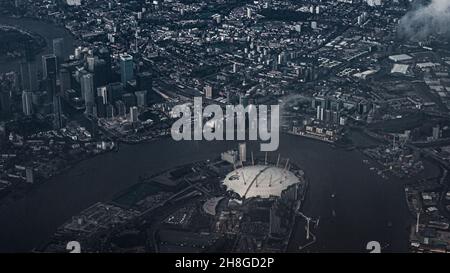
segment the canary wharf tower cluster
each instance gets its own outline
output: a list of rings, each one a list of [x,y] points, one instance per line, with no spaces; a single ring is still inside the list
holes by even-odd
[[[368,252],[368,242],[376,242],[382,252],[450,252],[450,182],[447,174],[450,167],[450,59],[449,44],[450,2],[443,0],[160,0],[104,0],[0,0],[0,223],[8,223],[0,227],[0,252],[69,252],[74,241],[86,252]],[[241,128],[247,135],[243,138],[173,139],[172,125],[180,118],[176,109],[195,110],[196,97],[203,108],[251,107],[276,106],[259,120],[271,125],[271,138],[251,137],[252,125],[246,113]],[[227,133],[210,114],[187,117],[187,124],[204,123],[204,130]],[[275,149],[260,149],[270,141]]]

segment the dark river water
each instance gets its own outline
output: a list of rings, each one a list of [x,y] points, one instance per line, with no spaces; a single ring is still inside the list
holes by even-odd
[[[394,179],[384,180],[368,169],[370,167],[362,162],[364,158],[360,152],[333,148],[327,144],[299,137],[283,135],[280,140],[279,151],[270,155],[276,157],[278,152],[294,161],[304,170],[310,183],[307,199],[304,209],[306,215],[316,218],[320,217],[320,224],[316,233],[318,241],[310,250],[315,251],[349,251],[356,252],[365,251],[367,242],[375,240],[386,246],[386,251],[398,252],[407,250],[408,242],[408,226],[411,220],[406,204],[402,182]],[[148,143],[131,146],[122,145],[117,153],[108,153],[85,161],[34,190],[24,198],[10,202],[0,208],[0,252],[16,252],[29,251],[52,235],[57,227],[74,215],[96,202],[110,200],[119,192],[136,183],[140,174],[150,174],[185,163],[217,157],[223,151],[235,147],[236,143],[226,142],[175,142],[169,138]],[[46,23],[25,19],[0,18],[0,24],[10,24],[38,33],[45,37],[50,45],[53,38],[64,37],[66,41],[68,54],[72,49],[73,39],[66,30]],[[0,71],[9,71],[15,67],[16,63],[0,64]],[[294,238],[305,236],[303,227],[294,233]],[[52,51],[48,47],[43,53]],[[436,168],[430,173],[436,173]],[[336,198],[330,197],[334,193]]]
[[[283,157],[288,157],[299,165],[305,172],[310,183],[310,187],[304,209],[306,215],[321,219],[317,233],[318,241],[311,250],[318,251],[364,251],[367,242],[374,240],[390,245],[386,250],[393,251],[407,251],[409,217],[401,181],[384,180],[368,169],[370,167],[362,162],[364,158],[360,152],[336,149],[327,144],[295,136],[282,135],[279,151]],[[58,226],[77,213],[98,201],[109,201],[119,192],[136,183],[139,175],[150,174],[188,162],[216,158],[222,151],[236,147],[236,143],[228,142],[175,142],[169,138],[132,146],[122,145],[119,152],[106,154],[84,161],[65,173],[42,185],[22,199],[11,202],[0,208],[0,251],[28,251],[51,235]],[[249,149],[256,151],[259,146],[250,145]],[[299,229],[298,233],[300,237],[304,235],[304,229]],[[268,156],[276,157],[278,153],[272,153]],[[336,198],[330,197],[335,192]]]

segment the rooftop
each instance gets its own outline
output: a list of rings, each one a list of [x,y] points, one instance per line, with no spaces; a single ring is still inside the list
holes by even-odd
[[[274,166],[266,165],[256,165],[254,166],[246,166],[233,171],[226,176],[223,182],[227,189],[236,193],[241,197],[246,198],[256,197],[267,198],[271,196],[281,196],[282,191],[295,184],[300,183],[300,179],[293,173],[288,170]]]

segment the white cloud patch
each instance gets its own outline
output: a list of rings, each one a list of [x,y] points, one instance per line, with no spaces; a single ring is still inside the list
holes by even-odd
[[[450,0],[432,0],[429,4],[420,6],[407,13],[400,21],[398,30],[400,35],[406,38],[413,39],[426,39],[432,35],[437,35],[450,37]]]

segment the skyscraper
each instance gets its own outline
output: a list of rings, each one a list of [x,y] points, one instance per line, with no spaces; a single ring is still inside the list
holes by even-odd
[[[22,88],[30,91],[34,91],[38,89],[38,83],[37,70],[35,62],[35,56],[31,46],[30,42],[26,42],[25,47],[25,57],[21,64],[20,71],[21,69],[22,79]]]
[[[93,92],[94,87],[93,76],[91,73],[86,73],[82,75],[80,80],[81,94],[82,99],[86,101],[92,102],[94,101],[93,94],[94,90]]]
[[[95,87],[97,87],[105,85],[109,82],[108,72],[108,68],[105,60],[101,59],[96,59],[94,63],[94,81]]]
[[[53,54],[56,56],[58,63],[62,63],[64,60],[64,39],[62,38],[55,38],[57,39],[53,39]]]
[[[96,114],[98,118],[102,118],[106,117],[106,106],[108,105],[103,102],[103,98],[101,96],[97,96],[99,97],[96,97]]]
[[[133,69],[133,57],[130,55],[125,53],[120,55],[120,67],[121,81],[124,86],[125,86],[128,81],[134,78]]]
[[[102,104],[108,104],[109,100],[108,99],[108,91],[106,86],[102,86],[102,87],[97,88],[97,96],[102,99],[101,100]]]
[[[136,98],[135,94],[131,93],[127,93],[122,95],[122,100],[125,104],[127,109],[129,109],[134,106],[136,106]]]
[[[103,47],[99,49],[98,54],[99,59],[104,61],[105,63],[105,71],[103,75],[102,75],[107,83],[109,83],[111,79],[111,71],[112,65],[110,52],[109,52],[108,48],[104,47]]]
[[[52,103],[53,102],[53,98],[58,92],[56,89],[56,75],[52,73],[49,73],[48,76],[45,80],[47,95],[47,101],[48,103]]]
[[[46,79],[52,74],[56,76],[57,70],[57,57],[53,54],[49,54],[47,55],[43,55],[42,57],[43,79]]]
[[[95,64],[97,60],[95,56],[88,56],[86,59],[87,66],[87,70],[90,72],[94,72],[95,66]]]
[[[20,64],[20,74],[21,86],[22,90],[31,90],[30,84],[31,85],[29,69],[28,63],[26,61],[22,61]]]
[[[24,60],[24,61],[20,63],[21,84],[23,90],[37,91],[38,87],[38,81],[35,64],[30,61]]]
[[[93,75],[89,73],[82,75],[80,85],[81,83],[81,93],[82,97],[85,101],[86,111],[89,115],[90,112],[91,114],[93,109],[89,109],[92,108],[95,104],[94,83]]]
[[[115,101],[121,98],[123,94],[123,87],[121,83],[120,82],[117,82],[109,84],[108,83],[107,88],[109,93],[109,97],[111,101]]]
[[[147,106],[147,91],[139,91],[135,92],[135,93],[137,105],[139,107],[143,107]]]
[[[32,92],[27,91],[23,91],[22,94],[22,107],[23,113],[27,116],[29,116],[33,114],[32,94]]]
[[[61,99],[60,94],[55,94],[53,97],[53,114],[54,112],[53,126],[55,130],[61,129],[63,127],[62,112]]]
[[[130,108],[130,121],[133,123],[138,121],[138,108],[135,106]]]
[[[61,95],[63,96],[67,96],[67,91],[71,89],[71,74],[69,70],[65,68],[61,68],[63,69],[60,69],[60,87]]]
[[[140,90],[147,90],[151,93],[152,87],[153,76],[150,72],[146,71],[144,72],[139,73],[136,75],[136,79],[137,89]]]
[[[207,99],[212,99],[213,95],[213,91],[212,86],[208,85],[207,84],[204,88],[204,94]]]

